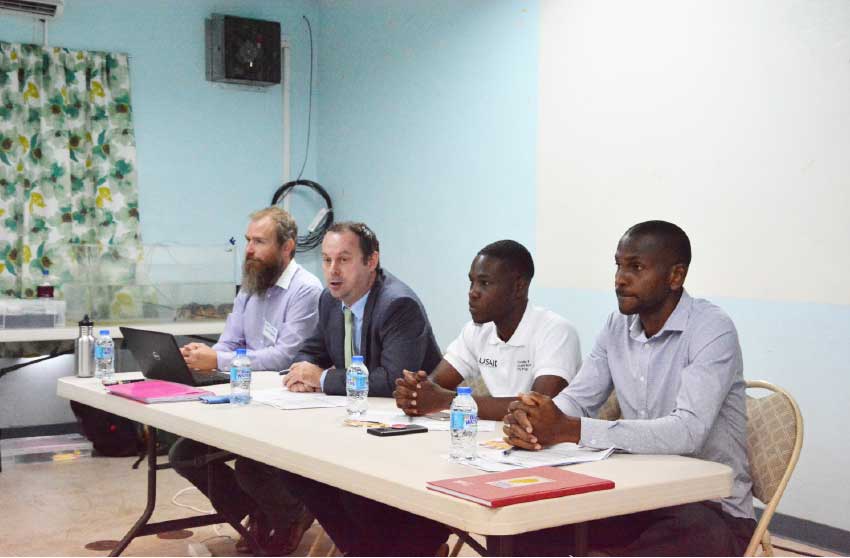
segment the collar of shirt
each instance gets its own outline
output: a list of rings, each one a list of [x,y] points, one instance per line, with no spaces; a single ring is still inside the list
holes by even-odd
[[[359,299],[349,307],[352,313],[357,320],[362,320],[364,313],[366,304],[370,293],[368,292]],[[346,308],[346,304],[341,303],[342,309]]]
[[[683,293],[676,307],[654,338],[660,338],[665,332],[672,331],[680,332],[685,330],[693,303],[692,297],[683,288]],[[630,322],[629,335],[633,340],[643,342],[647,341],[639,315],[636,314],[628,317]]]
[[[301,266],[297,263],[293,257],[277,281],[275,285],[285,290],[288,289],[294,276],[296,272]]]
[[[534,310],[531,304],[528,303],[520,322],[512,335],[507,342],[503,341],[499,338],[496,325],[493,322],[491,332],[487,342],[492,345],[504,344],[516,347],[527,346],[534,319]]]

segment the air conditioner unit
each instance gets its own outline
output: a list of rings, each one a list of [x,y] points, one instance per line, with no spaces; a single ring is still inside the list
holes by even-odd
[[[0,13],[4,13],[23,16],[27,16],[43,20],[52,20],[58,18],[62,13],[64,5],[64,0],[0,0]]]

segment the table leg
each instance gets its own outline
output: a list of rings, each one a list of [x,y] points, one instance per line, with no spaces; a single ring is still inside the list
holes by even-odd
[[[148,468],[147,481],[147,501],[145,509],[140,517],[112,551],[109,556],[119,556],[129,544],[140,532],[146,525],[152,514],[155,507],[156,499],[156,474],[157,470],[156,447],[156,429],[145,426],[147,433],[147,445],[146,449],[147,453]]]
[[[490,556],[512,556],[514,552],[514,536],[495,536],[491,535],[486,537],[487,544],[486,553],[481,552],[481,549],[476,548],[479,554]],[[588,522],[581,522],[573,525],[574,538],[573,539],[573,556],[588,556]],[[468,543],[474,541],[465,533],[455,532]]]
[[[588,522],[581,522],[573,525],[574,533],[574,543],[573,556],[588,556]]]
[[[145,425],[146,435],[146,447],[148,467],[147,482],[147,501],[145,509],[140,517],[118,544],[111,552],[109,556],[119,556],[135,537],[150,535],[171,531],[224,523],[231,523],[241,534],[245,534],[244,529],[238,522],[234,525],[221,514],[215,513],[152,523],[148,522],[154,510],[156,501],[156,470],[172,468],[169,464],[158,464],[156,448],[156,429]]]
[[[513,548],[514,536],[501,536],[489,535],[486,537],[487,545],[487,556],[513,556]]]

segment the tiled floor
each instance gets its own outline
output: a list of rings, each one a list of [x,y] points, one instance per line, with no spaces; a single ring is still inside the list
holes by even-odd
[[[3,470],[0,474],[0,498],[3,520],[0,524],[0,556],[106,556],[108,551],[88,550],[85,545],[97,541],[119,539],[139,516],[145,504],[146,492],[146,468],[144,464],[135,470],[131,469],[134,458],[90,458],[84,450],[81,457],[58,456],[55,460],[39,462],[13,457],[5,446]],[[189,538],[169,539],[152,536],[138,538],[124,551],[124,556],[190,556],[188,543],[204,543],[213,556],[239,556],[234,547],[235,531],[227,525],[194,528]],[[171,499],[178,492],[189,484],[170,470],[159,472],[158,499],[153,521],[190,516],[196,512],[176,506]],[[179,502],[209,510],[209,502],[196,491],[191,490],[179,496]],[[319,532],[318,524],[314,524],[293,556],[305,556]],[[816,549],[781,540],[778,545],[818,556],[834,556]],[[477,556],[468,546],[464,546],[460,556]],[[798,556],[793,552],[777,549],[778,556]],[[325,538],[320,548],[323,556],[330,545]]]

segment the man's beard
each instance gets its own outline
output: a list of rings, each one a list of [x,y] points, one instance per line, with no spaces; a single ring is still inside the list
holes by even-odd
[[[256,259],[246,259],[243,265],[243,272],[242,283],[240,289],[245,291],[250,294],[262,294],[276,283],[283,270],[283,263],[281,258],[273,262],[267,262]]]

